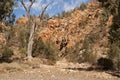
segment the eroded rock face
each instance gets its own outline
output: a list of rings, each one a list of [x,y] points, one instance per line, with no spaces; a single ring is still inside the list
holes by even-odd
[[[4,33],[0,33],[0,45],[2,45],[6,44],[6,41],[4,37]]]
[[[6,45],[5,32],[6,25],[2,22],[0,22],[0,58],[2,55],[1,51],[2,53],[2,46],[5,45]]]
[[[4,31],[6,27],[4,23],[2,22],[0,22],[0,45],[5,45],[6,43],[5,35]]]
[[[44,28],[38,33],[38,37],[42,38],[42,39],[44,43],[49,40],[55,44],[55,45],[60,46],[62,42],[62,41],[64,38],[67,43],[66,47],[70,48],[74,47],[75,44],[79,41],[80,41],[80,43],[79,45],[81,49],[83,46],[84,41],[89,38],[89,40],[93,40],[93,42],[91,42],[89,47],[91,47],[94,52],[102,54],[102,53],[106,53],[108,49],[108,37],[109,25],[111,25],[112,21],[112,17],[111,15],[106,23],[108,25],[102,25],[101,20],[101,16],[103,12],[103,8],[102,10],[100,3],[96,2],[97,3],[93,2],[95,3],[90,3],[87,5],[87,9],[83,10],[85,11],[77,10],[73,11],[70,15],[69,17],[65,18],[64,17],[60,19],[59,18],[51,19],[48,21],[48,25]]]

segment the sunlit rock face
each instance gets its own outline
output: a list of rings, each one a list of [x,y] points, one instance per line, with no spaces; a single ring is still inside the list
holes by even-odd
[[[2,46],[6,45],[7,40],[6,40],[5,36],[5,32],[6,26],[3,22],[0,22],[0,58],[2,54]]]
[[[0,45],[5,45],[6,44],[5,33],[6,25],[2,22],[0,22]]]
[[[28,18],[26,17],[22,17],[16,20],[16,25],[21,25],[25,26],[27,24],[28,20]]]
[[[57,18],[51,19],[48,22],[48,26],[41,31],[39,33],[39,37],[41,37],[45,43],[48,40],[50,40],[56,44],[58,46],[60,46],[61,43],[63,38],[66,39],[67,43],[66,47],[70,48],[74,47],[75,44],[80,41],[81,43],[79,45],[81,49],[83,46],[84,41],[89,38],[89,40],[93,40],[94,41],[89,44],[89,48],[90,46],[95,54],[96,53],[100,54],[100,55],[104,53],[105,54],[109,50],[108,45],[109,47],[108,39],[108,35],[109,27],[112,23],[112,16],[109,17],[105,24],[106,25],[102,25],[101,21],[102,19],[102,15],[104,11],[99,2],[92,2],[94,3],[90,3],[85,7],[87,7],[86,9],[82,11],[83,10],[77,10],[71,11],[70,16],[68,17]]]

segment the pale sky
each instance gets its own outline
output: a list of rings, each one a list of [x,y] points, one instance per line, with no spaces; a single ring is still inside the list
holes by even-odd
[[[41,8],[45,8],[43,7],[49,3],[51,3],[48,8],[46,12],[47,13],[51,16],[57,15],[58,13],[62,13],[64,11],[69,11],[75,8],[76,7],[81,6],[79,5],[83,3],[87,3],[90,1],[88,0],[36,0],[36,1],[33,5],[31,10],[31,14],[34,15],[39,15],[41,10],[43,9]],[[15,7],[14,10],[13,14],[14,12],[16,16],[16,19],[22,16],[22,15],[26,15],[26,13],[23,7],[20,2],[18,2],[19,6],[20,7]],[[25,4],[26,2],[26,5],[30,5],[29,4],[28,0],[26,0]]]

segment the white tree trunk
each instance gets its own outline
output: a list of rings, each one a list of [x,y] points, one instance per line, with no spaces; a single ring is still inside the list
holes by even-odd
[[[35,27],[35,23],[33,22],[31,27],[29,40],[28,43],[27,52],[27,56],[28,60],[31,60],[32,58],[32,50],[34,41],[34,37]]]
[[[32,28],[30,29],[30,37],[29,37],[28,46],[27,46],[27,58],[28,60],[31,60],[32,57],[32,47],[33,47],[33,43],[34,43],[34,34],[36,32],[38,26],[36,27],[36,21],[34,21],[35,19],[32,19],[31,15],[30,15],[30,11],[33,4],[35,2],[35,0],[29,0],[30,1],[30,5],[27,7],[25,3],[25,0],[21,0],[21,3],[26,11],[27,13],[27,15],[30,21],[29,23],[31,23],[32,22],[32,26],[30,26]],[[40,16],[40,21],[43,18],[44,13],[49,5],[49,4],[45,6]],[[32,21],[33,20],[33,21]],[[35,29],[36,28],[36,29]]]

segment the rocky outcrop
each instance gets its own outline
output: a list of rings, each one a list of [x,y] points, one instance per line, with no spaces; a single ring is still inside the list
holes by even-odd
[[[60,47],[61,43],[62,43],[63,39],[65,40],[67,44],[66,47],[68,48],[72,48],[78,41],[79,43],[80,49],[84,48],[83,47],[84,42],[86,39],[90,43],[89,46],[90,47],[92,48],[93,52],[100,54],[106,53],[108,49],[108,36],[109,26],[112,22],[112,16],[110,16],[108,20],[107,20],[105,25],[104,26],[101,22],[102,15],[104,11],[102,7],[101,9],[101,4],[97,2],[93,2],[95,3],[90,3],[87,5],[87,9],[83,10],[85,11],[79,10],[72,11],[69,17],[57,18],[51,19],[48,21],[48,25],[44,28],[40,30],[39,29],[38,37],[42,39],[44,43],[49,40],[59,47]]]
[[[6,44],[5,33],[4,33],[6,26],[3,22],[0,22],[0,45],[5,45]]]
[[[27,24],[28,20],[28,18],[26,17],[22,17],[18,19],[17,18],[16,25],[21,25],[25,26]]]
[[[5,33],[5,29],[6,27],[4,23],[2,22],[0,22],[0,58],[2,55],[1,51],[2,53],[2,46],[6,44]]]

